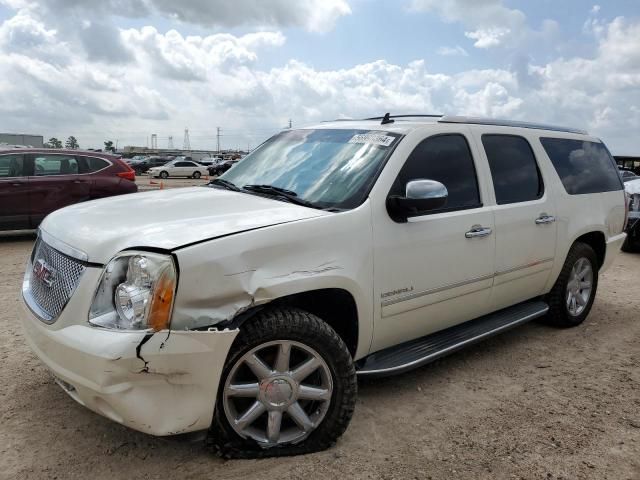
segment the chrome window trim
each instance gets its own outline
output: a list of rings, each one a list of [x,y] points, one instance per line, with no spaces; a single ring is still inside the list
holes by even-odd
[[[53,154],[45,153],[27,153],[34,156],[34,166],[35,162],[36,155],[44,155],[61,156],[74,157],[95,158],[101,160],[103,160],[109,164],[102,169],[84,173],[78,173],[64,174],[60,173],[56,174],[40,175],[35,175],[35,170],[33,177],[41,178],[42,177],[53,177],[67,175],[81,176],[92,175],[96,173],[101,172],[113,166],[113,162],[105,158],[99,157],[92,155],[82,153],[70,155],[59,153],[51,153]]]

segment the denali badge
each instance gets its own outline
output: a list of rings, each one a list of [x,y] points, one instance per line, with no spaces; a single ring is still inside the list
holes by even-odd
[[[34,264],[33,268],[33,272],[34,276],[40,280],[46,285],[50,287],[55,283],[56,279],[56,270],[49,266],[46,261],[42,259],[38,259]]]

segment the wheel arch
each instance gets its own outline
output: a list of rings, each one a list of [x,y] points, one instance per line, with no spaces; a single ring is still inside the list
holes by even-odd
[[[292,307],[300,309],[316,315],[332,327],[345,343],[353,358],[358,350],[360,333],[358,308],[355,298],[348,290],[341,288],[321,288],[291,294],[272,299],[267,303],[252,307],[236,316],[230,321],[229,328],[238,328],[246,321],[253,317],[259,312],[267,308]]]
[[[598,230],[585,233],[576,238],[572,244],[572,246],[576,243],[580,242],[588,245],[595,251],[598,261],[598,268],[601,268],[605,261],[606,253],[606,239],[605,234],[601,231]]]

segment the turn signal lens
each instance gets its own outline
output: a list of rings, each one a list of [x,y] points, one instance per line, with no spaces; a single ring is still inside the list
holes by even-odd
[[[156,331],[158,331],[169,328],[174,294],[176,287],[175,271],[167,267],[162,273],[156,284],[151,303],[149,315],[147,323],[149,327]]]

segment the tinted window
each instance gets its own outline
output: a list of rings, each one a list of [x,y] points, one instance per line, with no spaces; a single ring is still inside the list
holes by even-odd
[[[176,167],[189,167],[194,166],[194,164],[190,162],[177,162],[173,165]]]
[[[34,163],[34,176],[79,174],[79,167],[76,158],[71,156],[57,155],[36,155]]]
[[[540,138],[541,142],[547,154],[551,160],[568,194],[583,194],[621,190],[623,186],[614,161],[603,144],[587,141],[553,138]]]
[[[540,198],[543,193],[543,185],[534,154],[529,143],[525,138],[516,136],[487,134],[482,136],[482,142],[489,162],[496,198],[497,204],[505,204],[529,201]]]
[[[86,163],[86,167],[85,171],[88,173],[95,172],[103,169],[109,166],[109,164],[106,160],[92,157],[86,157],[85,159]]]
[[[428,138],[419,144],[410,155],[400,172],[392,188],[391,195],[404,195],[407,182],[412,180],[423,179],[436,180],[443,184],[448,190],[447,204],[443,210],[452,210],[480,206],[480,200],[475,168],[467,140],[461,135],[442,135]]]
[[[13,154],[15,155],[4,155],[0,156],[0,178],[17,177],[24,175],[24,164],[23,155]]]

